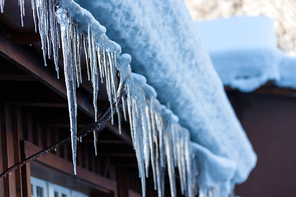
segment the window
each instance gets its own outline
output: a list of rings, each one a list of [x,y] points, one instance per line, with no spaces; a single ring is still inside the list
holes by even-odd
[[[31,177],[31,189],[32,197],[89,197],[89,196],[79,192],[63,187],[59,185],[54,184],[50,182],[46,181],[33,177]]]
[[[31,178],[31,191],[32,197],[47,197],[47,186],[46,182],[36,178],[32,177]]]

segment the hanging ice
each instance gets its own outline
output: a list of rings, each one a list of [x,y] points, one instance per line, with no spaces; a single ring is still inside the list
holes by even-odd
[[[21,23],[22,28],[24,25],[23,18],[25,15],[24,0],[18,0],[18,4],[20,8],[20,11]],[[2,7],[1,5],[1,9],[3,9]],[[0,11],[4,12],[2,10]]]
[[[0,0],[0,5],[1,13],[5,12],[4,11],[5,0]]]
[[[70,26],[66,11],[63,9],[59,9],[57,12],[57,16],[60,24],[61,32],[62,47],[64,63],[64,70],[67,93],[70,120],[71,142],[72,152],[72,156],[74,168],[74,174],[76,174],[76,160],[77,138],[77,116],[76,93],[76,81],[74,78],[74,70],[71,57],[71,39],[69,33],[69,26]]]

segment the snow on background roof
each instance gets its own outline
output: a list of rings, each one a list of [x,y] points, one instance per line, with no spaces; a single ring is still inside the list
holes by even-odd
[[[236,16],[224,19],[205,20],[196,22],[197,27],[202,41],[210,56],[214,66],[220,77],[224,85],[232,87],[234,89],[238,89],[243,92],[251,92],[265,84],[268,81],[274,81],[279,87],[296,88],[296,71],[296,58],[287,56],[284,52],[279,49],[277,45],[276,38],[273,27],[273,20],[265,16],[249,17],[247,16],[235,17]]]
[[[172,110],[179,118],[180,124],[188,128],[191,134],[191,140],[201,145],[206,148],[215,155],[228,159],[234,162],[237,167],[234,175],[231,179],[232,184],[240,183],[246,180],[250,171],[254,168],[256,161],[256,156],[248,139],[232,109],[224,91],[223,86],[212,65],[208,55],[202,45],[195,26],[183,1],[177,1],[164,2],[156,0],[150,1],[117,1],[119,0],[108,1],[76,0],[80,5],[90,11],[98,21],[107,28],[107,35],[121,45],[123,52],[127,52],[131,54],[132,58],[131,64],[133,71],[144,75],[147,79],[148,83],[154,87],[158,95],[158,99],[163,103],[170,106]],[[203,161],[207,160],[206,156]]]

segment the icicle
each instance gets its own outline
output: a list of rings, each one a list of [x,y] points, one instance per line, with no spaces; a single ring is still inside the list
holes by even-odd
[[[76,91],[76,82],[74,78],[74,69],[72,65],[71,56],[70,41],[68,23],[68,19],[67,14],[65,10],[60,8],[57,12],[57,16],[59,21],[61,30],[62,46],[64,65],[64,71],[66,87],[67,91],[68,105],[70,121],[71,140],[72,154],[73,163],[74,169],[74,174],[76,174],[76,163],[77,141],[77,112]]]
[[[143,153],[141,148],[140,146],[136,146],[136,155],[138,163],[139,171],[139,176],[141,179],[142,196],[145,197],[146,193],[146,184],[145,175],[145,171],[143,163],[143,159],[142,157]],[[141,143],[141,138],[139,137],[140,138],[136,138],[139,140],[137,144],[140,145]]]
[[[97,156],[97,133],[94,131],[93,130],[94,144],[95,156]]]
[[[114,72],[114,68],[112,58],[113,60],[113,53],[111,52],[107,52],[107,54],[109,62],[110,79],[111,85],[111,91],[113,96],[113,100],[117,100],[116,99],[116,93],[115,95],[116,89],[115,83]],[[115,99],[114,98],[115,96]]]
[[[118,111],[117,110],[118,122],[119,133],[120,135],[122,131],[121,120],[121,113],[119,109],[117,109]]]
[[[49,0],[49,16],[50,32],[51,42],[53,54],[54,61],[55,67],[55,69],[57,73],[57,77],[59,80],[59,69],[58,65],[59,55],[58,53],[59,49],[59,40],[57,37],[59,36],[57,31],[57,22],[55,18],[55,5],[51,2],[53,1]],[[48,53],[49,57],[50,57],[50,52],[49,55]],[[33,13],[34,15],[34,11],[33,9]],[[51,49],[47,50],[50,51],[50,50]]]
[[[111,122],[112,126],[114,123],[114,119],[113,114],[114,114],[113,103],[112,94],[110,74],[111,74],[108,63],[109,63],[106,56],[107,53],[107,57],[109,54],[110,53],[104,50],[103,51],[103,64],[105,72],[106,87],[108,98],[110,104],[111,114],[112,114],[111,117]]]
[[[161,173],[160,168],[159,159],[157,156],[156,163],[156,169],[157,183],[158,197],[162,197],[163,196],[162,194],[161,179]]]
[[[102,67],[104,67],[102,65],[101,54],[102,48],[100,47],[98,47],[97,52],[98,62],[100,75],[101,83],[103,83],[104,73],[104,71]]]
[[[4,12],[5,0],[0,0],[0,4],[1,12],[2,14]]]
[[[131,99],[132,111],[133,133],[134,140],[135,144],[134,142],[135,150],[137,146],[138,148],[138,138],[140,137],[139,132],[141,135],[141,132],[137,130],[138,125],[138,121],[139,113],[138,115],[137,110],[138,112],[136,102],[134,98],[132,96]]]
[[[178,152],[180,148],[179,149],[179,144],[176,138],[176,125],[177,124],[173,123],[172,128],[172,141],[174,145],[175,143],[175,146],[173,148],[174,154],[173,152],[174,158],[174,164],[176,168],[177,166],[177,160]]]
[[[186,135],[185,136],[185,156],[186,166],[187,188],[187,193],[189,197],[194,197],[193,185],[192,180],[192,164],[190,146],[189,134],[188,134]],[[187,133],[189,132],[187,131],[183,131]]]
[[[36,10],[38,18],[38,24],[39,32],[41,40],[42,48],[41,46],[43,53],[44,65],[47,66],[46,60],[46,56],[49,42],[48,41],[49,37],[48,30],[48,14],[47,10],[48,10],[47,4],[47,0],[36,0]]]
[[[108,94],[108,98],[111,106],[114,101],[115,103],[115,111],[119,110],[118,109],[117,99],[115,98],[114,100],[114,95],[116,98],[116,95],[114,73],[113,69],[114,69],[112,61],[111,54],[108,49],[107,53],[108,61],[108,65],[106,65],[108,72],[107,76]],[[112,115],[111,120],[111,124],[114,124],[114,119]],[[114,111],[114,109],[111,110]],[[114,113],[113,111],[112,114]]]
[[[118,117],[118,121],[119,133],[121,134],[122,127],[121,126],[121,113],[117,105],[117,109],[118,111],[117,113]],[[123,87],[123,82],[121,81],[119,82],[118,91],[116,93],[117,97],[116,95],[116,101],[118,97],[120,100],[120,97],[121,92],[120,91]],[[122,105],[124,105],[123,103]],[[121,98],[122,100],[122,97]],[[118,106],[118,103],[117,104]]]
[[[141,178],[142,196],[145,196],[145,171],[144,160],[143,155],[144,157],[143,148],[143,139],[141,127],[141,122],[139,116],[139,107],[135,98],[134,99],[134,95],[128,94],[128,100],[132,100],[130,101],[128,101],[129,110],[132,120],[132,129],[131,127],[133,137],[132,137],[137,160],[138,164],[139,172],[139,177]]]
[[[74,26],[73,37],[73,44],[72,42],[74,57],[74,64],[76,76],[77,87],[79,88],[80,81],[79,77],[80,73],[79,75],[79,69],[80,65],[78,65],[78,60],[77,55],[78,57],[77,53],[78,55],[77,40],[77,32],[78,30],[76,26]]]
[[[18,4],[20,8],[20,12],[21,22],[22,28],[24,25],[23,18],[25,15],[25,13],[24,0],[18,0]],[[3,9],[1,6],[1,11],[3,14]]]
[[[163,138],[163,126],[162,119],[159,113],[157,112],[155,112],[155,117],[157,129],[159,134],[158,137],[159,135],[158,141],[159,139],[159,145],[160,159],[160,163],[161,167],[164,167],[164,155]]]
[[[87,36],[87,49],[88,57],[90,68],[90,74],[92,71],[93,64],[92,60],[93,62],[92,51],[92,44],[91,37],[92,39],[91,31],[91,27],[92,26],[88,25]]]
[[[113,80],[112,84],[113,88],[113,99],[116,104],[116,111],[118,111],[118,104],[116,90],[118,89],[118,85],[117,81],[118,83],[117,77],[118,77],[117,73],[116,64],[117,63],[116,56],[116,51],[112,51],[114,52],[111,52],[111,56],[112,64],[110,64],[110,66],[112,65],[112,71],[111,73],[113,77],[112,82]]]
[[[87,46],[86,41],[87,43],[85,36],[81,37],[83,38],[83,42],[85,57],[87,69],[87,73],[88,81],[90,81],[90,76],[89,65],[88,54],[87,50]]]
[[[108,54],[109,60],[110,72],[111,78],[112,96],[111,101],[113,98],[113,104],[115,101],[115,110],[118,116],[118,125],[120,129],[120,134],[121,132],[121,118],[118,104],[117,95],[117,91],[116,91],[118,87],[117,86],[117,79],[116,72],[117,74],[116,67],[116,53],[112,52],[111,52],[109,53]]]
[[[79,82],[81,83],[83,82],[82,78],[81,65],[81,40],[82,42],[81,38],[82,39],[80,31],[77,25],[76,29],[77,28],[76,36],[77,44],[77,58],[79,73],[79,80],[80,78]]]
[[[184,188],[185,196],[187,193],[187,187],[186,187],[188,183],[187,181],[186,183],[187,178],[186,169],[186,164],[185,149],[185,142],[184,144],[185,140],[183,135],[183,138],[181,142],[182,151],[181,153],[182,157],[181,155],[182,160],[181,158],[182,172],[183,176]]]
[[[47,47],[48,49],[47,48],[47,53],[48,59],[51,59],[52,45],[52,38],[53,40],[51,33],[51,29],[54,29],[51,26],[51,19],[54,19],[50,17],[50,13],[51,14],[53,15],[53,11],[51,7],[50,7],[52,2],[50,1],[52,0],[45,0],[45,2],[44,0],[45,6],[47,10],[46,12],[45,10],[46,16],[46,26],[45,26]],[[72,29],[72,22],[71,24],[70,23]],[[71,20],[70,18],[67,20]]]
[[[130,82],[126,81],[125,86],[125,90],[127,97],[127,107],[129,119],[130,128],[132,141],[133,143],[134,148],[135,146],[134,142],[135,144],[133,129],[133,123],[132,108],[131,96],[129,87],[129,83]]]
[[[158,158],[156,157],[156,153],[158,150],[158,148],[156,144],[156,149],[154,149],[154,144],[158,143],[157,142],[157,140],[155,128],[154,108],[153,106],[154,100],[154,98],[148,101],[148,105],[146,110],[148,111],[151,123],[150,121],[150,123],[151,131],[149,135],[150,139],[151,162],[153,175],[154,181],[154,187],[156,191],[157,185],[156,165],[155,163]]]
[[[126,102],[124,96],[121,97],[122,103],[122,109],[124,117],[124,120],[127,121],[127,114],[126,109],[127,111],[126,107],[127,109],[126,104]]]
[[[89,25],[88,32],[88,49],[90,61],[91,78],[93,90],[93,103],[95,114],[95,121],[97,121],[97,102],[99,87],[98,80],[98,76],[97,59],[96,47],[94,33],[93,35],[90,27]]]
[[[167,162],[169,176],[170,184],[171,196],[174,197],[176,196],[175,177],[175,175],[173,163],[174,163],[173,158],[173,154],[172,145],[170,144],[171,138],[171,131],[172,130],[168,129],[164,132],[166,132],[164,138],[166,152]],[[167,125],[167,127],[170,127],[170,125]]]
[[[145,111],[146,105],[146,99],[143,91],[139,85],[141,85],[142,84],[137,84],[138,87],[136,87],[135,92],[137,92],[137,95],[135,96],[137,99],[136,101],[134,98],[134,104],[136,107],[135,106],[137,116],[140,123],[139,123],[141,127],[142,143],[141,145],[143,146],[144,160],[146,176],[148,176],[149,164],[150,157],[149,138],[147,122],[148,118],[146,116],[146,109]]]
[[[37,26],[36,11],[36,4],[35,0],[31,0],[31,5],[33,17],[34,25],[35,29],[35,33],[37,33]],[[1,0],[3,1],[5,0]]]
[[[147,105],[146,103],[145,110],[147,119],[148,133],[149,140],[149,144],[151,159],[151,163],[153,175],[154,182],[155,184],[156,182],[155,165],[155,157],[153,141],[153,133],[151,123],[152,121],[151,120],[149,108],[150,104],[150,100],[147,100]],[[156,186],[154,183],[154,187],[156,187]]]
[[[182,160],[181,162],[182,158],[181,156],[182,150],[182,136],[179,135],[178,138],[178,152],[177,159],[178,171],[180,179],[181,194],[183,195],[185,194],[184,189],[184,179],[183,175],[184,177],[183,171]]]
[[[115,106],[117,114],[118,120],[119,133],[121,134],[121,114],[119,108],[117,97],[118,95],[116,90],[118,89],[117,84],[117,80],[116,59],[116,52],[114,51],[115,52],[111,52],[111,57],[109,54],[111,75],[111,80],[113,96],[113,102],[115,102]],[[122,83],[121,81],[120,84]]]

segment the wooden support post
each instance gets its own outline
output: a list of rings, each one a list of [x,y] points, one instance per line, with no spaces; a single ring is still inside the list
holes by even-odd
[[[21,110],[20,107],[12,107],[13,111],[12,121],[13,125],[13,131],[14,149],[15,163],[17,163],[21,161],[20,142],[21,139],[23,139],[22,120]],[[16,191],[17,197],[23,197],[22,181],[21,168],[17,168],[15,172],[16,184]]]
[[[3,158],[0,161],[0,172],[3,172],[4,170],[4,153],[6,150],[4,146],[5,136],[5,117],[3,112],[3,108],[1,104],[0,109],[0,158]],[[0,196],[5,196],[5,190],[4,183],[4,179],[3,179],[1,180],[0,181]]]
[[[11,107],[5,104],[4,106],[4,110],[0,110],[5,113],[5,127],[6,127],[3,133],[5,133],[3,143],[4,151],[6,147],[6,154],[3,155],[4,167],[4,169],[8,169],[11,166],[15,164],[15,160],[14,155],[15,154],[13,142],[13,133]],[[15,172],[12,172],[11,174],[4,178],[5,196],[10,197],[16,197],[16,179]]]
[[[22,184],[23,192],[23,196],[27,197],[31,197],[31,183],[30,179],[31,173],[30,162],[28,163],[22,167]],[[24,141],[21,141],[21,156],[22,160],[24,160],[31,155],[26,155],[25,152],[25,148]]]

